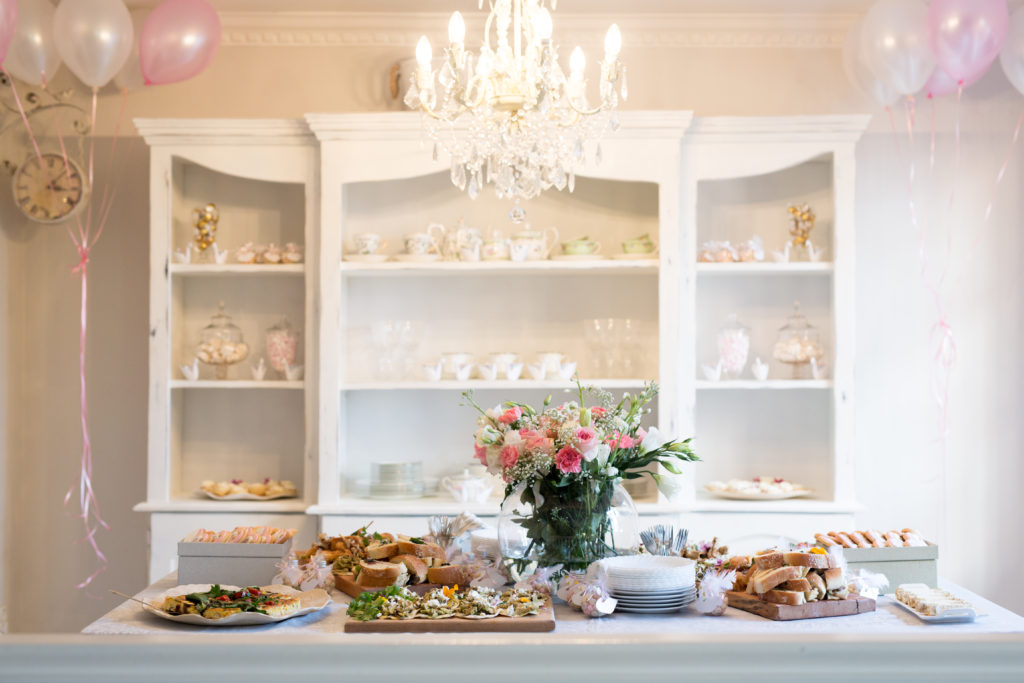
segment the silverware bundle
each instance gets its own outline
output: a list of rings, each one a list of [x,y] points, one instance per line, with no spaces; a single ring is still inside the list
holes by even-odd
[[[648,552],[653,555],[664,555],[679,556],[686,545],[688,537],[688,530],[684,529],[675,530],[673,526],[660,524],[640,532],[641,539]]]

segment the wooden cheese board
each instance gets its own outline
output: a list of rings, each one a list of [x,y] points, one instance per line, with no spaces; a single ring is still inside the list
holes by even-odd
[[[555,630],[555,618],[551,600],[549,597],[536,615],[512,618],[500,616],[483,619],[471,619],[455,617],[444,619],[423,619],[358,621],[354,619],[347,619],[344,625],[344,633],[452,633],[463,632],[476,633],[511,632],[528,633],[549,632]]]
[[[777,604],[763,601],[749,594],[742,592],[731,591],[726,593],[729,606],[769,619],[779,621],[846,616],[875,611],[876,607],[875,600],[858,596],[840,600],[825,600],[806,603],[798,606]]]
[[[371,592],[375,593],[385,590],[387,587],[365,587],[361,586],[354,581],[354,575],[350,574],[338,574],[333,574],[335,583],[335,587],[339,590],[354,598],[365,592]],[[419,595],[423,595],[433,589],[443,587],[439,584],[425,583],[424,584],[410,585],[404,586],[409,590]]]

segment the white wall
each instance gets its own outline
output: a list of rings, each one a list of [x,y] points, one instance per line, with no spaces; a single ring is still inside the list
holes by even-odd
[[[1024,145],[1016,150],[987,233],[968,267],[966,282],[949,304],[960,352],[953,382],[945,512],[940,507],[941,462],[933,449],[935,408],[929,394],[928,331],[935,318],[919,281],[915,239],[909,225],[902,167],[894,156],[887,117],[879,115],[858,150],[858,241],[857,486],[865,525],[917,527],[942,543],[941,573],[1024,613],[1024,588],[1008,576],[1024,557],[1014,539],[1021,537],[1022,428],[1015,414],[1024,404],[1024,361],[1015,346],[1021,332],[1021,167]],[[9,334],[8,477],[11,561],[6,565],[13,630],[24,631],[76,630],[115,604],[106,587],[132,592],[145,584],[145,517],[130,510],[145,494],[147,335],[147,153],[141,143],[119,155],[125,167],[118,204],[93,260],[89,375],[97,489],[111,532],[99,536],[112,567],[96,581],[96,600],[71,587],[93,567],[88,551],[75,543],[80,531],[60,503],[75,474],[80,450],[77,416],[77,281],[67,273],[76,257],[65,233],[31,225],[19,218],[7,192],[0,192],[0,239],[7,243],[8,265],[1,272],[11,295],[6,321]],[[628,32],[624,57],[629,62],[630,108],[694,109],[698,115],[765,115],[875,112],[846,84],[835,42],[809,42],[810,47],[706,47],[691,41],[631,48]],[[295,116],[314,111],[368,111],[394,107],[385,96],[385,73],[394,61],[412,54],[413,44],[404,38],[348,47],[225,46],[210,70],[192,82],[131,94],[127,116],[238,117]],[[977,226],[1023,98],[1010,90],[1000,73],[994,73],[969,93],[962,113],[965,129],[953,229],[959,237],[953,263],[964,264],[962,235]],[[940,167],[949,167],[951,103],[940,102]],[[109,132],[119,98],[103,96],[99,127]],[[944,211],[949,186],[921,198]],[[24,558],[48,558],[45,573]]]

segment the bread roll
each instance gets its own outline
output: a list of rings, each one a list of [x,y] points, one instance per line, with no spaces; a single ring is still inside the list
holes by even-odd
[[[467,583],[462,566],[446,565],[445,566],[433,567],[428,568],[427,573],[428,582],[434,584],[440,584],[448,586],[463,585]]]

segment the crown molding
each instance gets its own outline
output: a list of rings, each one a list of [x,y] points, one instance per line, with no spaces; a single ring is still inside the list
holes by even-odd
[[[625,47],[760,48],[803,49],[839,48],[858,15],[830,13],[691,13],[631,14],[624,12],[620,15],[604,14],[567,14],[555,16],[555,35],[560,45],[600,45],[610,23],[618,23],[623,32]],[[426,34],[440,44],[446,40],[448,13],[342,12],[225,12],[220,13],[223,30],[223,45],[227,47],[367,47],[398,46],[412,50],[420,35]],[[470,37],[483,26],[484,14],[466,13]]]

